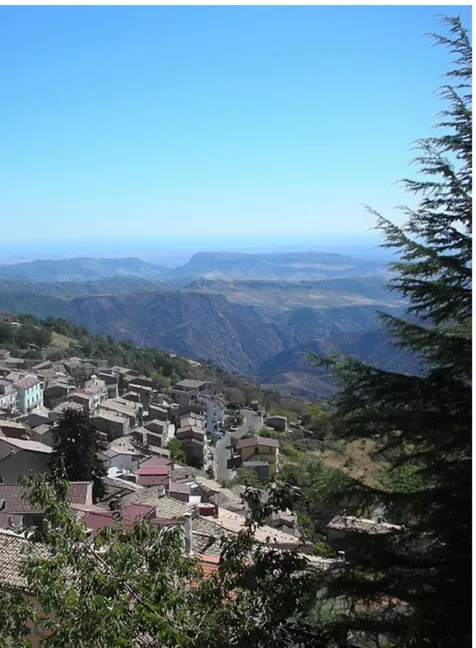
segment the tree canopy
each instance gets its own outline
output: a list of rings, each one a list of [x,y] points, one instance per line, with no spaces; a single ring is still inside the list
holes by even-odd
[[[395,344],[418,355],[423,369],[421,375],[413,376],[379,370],[352,359],[333,358],[329,360],[340,386],[331,417],[334,430],[344,439],[383,437],[392,432],[394,466],[408,466],[404,484],[394,483],[391,488],[371,488],[355,483],[355,491],[368,510],[383,510],[388,518],[397,510],[408,531],[399,539],[375,541],[329,588],[331,598],[346,595],[353,605],[341,627],[353,632],[384,633],[398,646],[444,648],[469,646],[471,642],[471,352],[472,289],[471,280],[472,235],[472,105],[471,101],[472,49],[469,35],[458,18],[443,18],[443,24],[449,28],[448,36],[433,36],[436,43],[446,46],[454,59],[440,94],[447,107],[440,113],[439,134],[417,142],[418,155],[415,162],[420,168],[421,178],[403,180],[403,186],[420,199],[417,208],[402,208],[408,220],[402,228],[377,214],[378,226],[384,237],[384,246],[398,251],[399,260],[391,265],[395,275],[389,286],[407,297],[410,304],[405,319],[381,314],[382,320],[392,334]],[[400,601],[393,615],[383,615],[384,601]],[[363,601],[372,601],[373,609],[363,605]]]
[[[95,500],[100,499],[105,493],[103,479],[106,474],[105,466],[98,456],[100,445],[98,432],[86,413],[66,410],[63,414],[58,424],[53,430],[54,449],[50,461],[50,470],[65,475],[69,481],[93,481],[93,496]]]

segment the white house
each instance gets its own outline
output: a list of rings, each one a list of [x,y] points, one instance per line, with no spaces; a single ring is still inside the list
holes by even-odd
[[[14,383],[13,386],[18,392],[18,405],[22,414],[29,414],[37,407],[43,405],[44,384],[35,374],[30,374]]]
[[[219,431],[225,416],[225,401],[220,395],[201,395],[196,398],[206,406],[206,431],[208,435]]]
[[[104,462],[106,469],[114,468],[122,471],[126,471],[135,473],[138,467],[139,453],[133,450],[114,448],[108,448],[98,453],[101,460]]]

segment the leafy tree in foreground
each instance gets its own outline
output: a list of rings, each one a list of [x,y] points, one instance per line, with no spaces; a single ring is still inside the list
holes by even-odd
[[[44,536],[44,544],[32,546],[25,557],[23,571],[29,590],[39,603],[39,614],[43,627],[53,633],[43,641],[45,648],[110,648],[114,646],[122,648],[223,648],[252,646],[258,648],[325,648],[328,638],[308,622],[316,597],[319,572],[302,556],[294,552],[281,552],[254,541],[253,534],[259,524],[274,511],[292,507],[296,493],[274,484],[265,503],[261,503],[257,491],[246,492],[254,512],[251,524],[235,538],[224,542],[220,565],[216,573],[206,579],[197,560],[184,554],[183,533],[179,527],[161,528],[144,522],[128,533],[120,527],[105,529],[92,541],[87,536],[85,526],[70,513],[66,501],[67,483],[40,474],[29,487],[29,499],[41,507],[51,526]],[[0,620],[0,643],[10,634],[21,637],[28,610],[20,600],[10,597]]]
[[[98,452],[100,448],[98,432],[86,413],[66,410],[62,416],[57,427],[53,429],[54,448],[50,461],[50,470],[65,473],[69,481],[93,481],[93,497],[96,501],[104,495],[105,489],[103,482],[106,472],[104,465],[98,456]]]
[[[337,598],[344,593],[353,601],[353,610],[341,624],[341,630],[365,631],[367,635],[384,634],[396,645],[408,648],[464,648],[471,643],[471,352],[472,285],[471,280],[472,234],[472,113],[471,92],[472,48],[469,36],[458,18],[446,18],[442,22],[450,28],[448,37],[433,37],[454,55],[453,69],[445,76],[455,81],[440,92],[449,105],[441,114],[441,134],[418,142],[422,179],[403,181],[407,189],[420,198],[416,209],[403,209],[409,220],[401,229],[380,216],[378,226],[385,236],[385,247],[397,249],[400,260],[392,265],[396,275],[390,286],[409,298],[408,320],[381,315],[397,345],[420,356],[424,372],[419,377],[375,369],[352,359],[331,359],[341,389],[335,401],[334,426],[344,439],[384,436],[398,430],[395,463],[412,469],[399,475],[405,482],[399,490],[397,478],[390,490],[359,487],[368,504],[402,513],[408,531],[399,540],[373,541],[367,552],[363,547],[358,561],[331,583],[329,593]],[[392,614],[387,613],[392,603],[396,605]]]

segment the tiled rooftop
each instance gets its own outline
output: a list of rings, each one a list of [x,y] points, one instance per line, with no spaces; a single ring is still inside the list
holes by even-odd
[[[26,490],[23,485],[15,484],[0,484],[0,500],[5,500],[5,507],[3,512],[21,514],[42,512],[38,506],[30,504],[26,497]],[[68,492],[68,501],[73,504],[92,504],[92,482],[71,482]]]
[[[299,539],[268,526],[264,525],[256,530],[254,537],[259,542],[266,543],[269,536],[269,542],[276,545],[292,545],[297,547],[300,544]],[[227,530],[237,533],[246,528],[246,517],[219,507],[219,513],[217,521]]]
[[[141,489],[122,498],[122,506],[131,503],[137,503],[150,504],[156,506],[156,516],[162,518],[175,519],[190,516],[193,511],[192,506],[161,494],[163,493],[163,486],[153,486],[155,487]]]
[[[364,519],[351,516],[336,516],[331,520],[327,526],[328,529],[343,531],[362,533],[370,535],[380,535],[398,532],[404,529],[402,526],[388,523],[387,522]]]
[[[268,438],[264,437],[258,436],[239,440],[237,446],[239,448],[252,447],[258,445],[268,447],[279,448],[280,444],[277,439]]]
[[[52,454],[52,448],[40,442],[27,439],[5,438],[0,438],[0,444],[8,445],[13,448],[15,452],[22,450],[30,452],[34,452],[44,454]]]
[[[47,558],[49,554],[45,546],[38,543],[34,543],[25,538],[6,529],[0,529],[0,587],[7,589],[26,591],[28,590],[27,581],[21,574],[20,568],[25,557],[35,555],[39,558]]]
[[[14,387],[18,389],[25,389],[25,390],[30,388],[41,382],[39,378],[36,376],[28,376],[26,377],[21,379],[14,383]]]

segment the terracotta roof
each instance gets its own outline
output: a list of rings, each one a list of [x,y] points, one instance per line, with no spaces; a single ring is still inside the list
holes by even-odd
[[[137,476],[137,484],[143,487],[147,488],[157,486],[166,486],[168,483],[169,477],[168,475],[146,474],[141,474]]]
[[[252,447],[258,445],[268,447],[279,448],[280,444],[277,439],[268,438],[257,436],[253,437],[239,440],[237,446],[239,448]]]
[[[136,473],[139,475],[169,475],[171,471],[170,465],[149,465],[147,466],[141,465]]]
[[[218,566],[220,561],[220,558],[216,556],[202,555],[196,555],[195,557],[199,559],[199,563],[203,571],[203,574],[205,578],[209,577],[218,570]]]
[[[28,376],[14,383],[14,387],[18,389],[28,389],[41,382],[39,378],[36,376]]]
[[[392,524],[382,521],[378,521],[367,519],[363,519],[351,516],[335,516],[329,523],[327,526],[328,529],[335,530],[362,533],[370,535],[380,535],[398,532],[404,530],[404,526]]]
[[[126,530],[131,530],[139,523],[141,519],[148,519],[155,515],[155,510],[153,506],[142,505],[138,504],[130,504],[121,509],[119,514],[121,525]],[[94,536],[102,529],[106,527],[114,526],[116,517],[115,512],[97,509],[89,511],[84,517],[83,521],[87,528],[91,530],[91,535]]]
[[[142,519],[149,519],[155,516],[155,507],[152,505],[132,503],[125,507],[121,510],[123,529],[130,530]]]
[[[173,460],[166,457],[153,457],[141,463],[139,469],[151,467],[156,467],[161,466],[161,467],[173,465]]]

